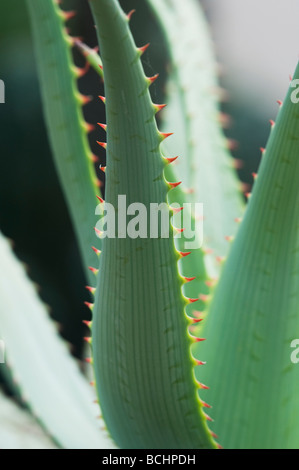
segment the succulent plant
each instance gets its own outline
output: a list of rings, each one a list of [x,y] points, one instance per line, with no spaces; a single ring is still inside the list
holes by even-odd
[[[299,73],[297,69],[270,135],[246,210],[228,141],[222,132],[215,59],[206,21],[197,0],[184,0],[184,9],[179,0],[146,0],[160,25],[170,61],[166,95],[168,106],[153,102],[149,88],[158,76],[147,77],[142,66],[142,56],[149,46],[136,47],[130,28],[131,12],[125,15],[117,0],[91,0],[90,4],[98,35],[99,54],[77,38],[71,37],[64,23],[74,16],[53,0],[27,0],[31,20],[46,122],[56,165],[77,236],[89,291],[94,297],[91,322],[86,321],[92,336],[85,339],[91,346],[91,356],[87,361],[92,365],[97,403],[91,403],[96,397],[52,326],[45,309],[4,237],[0,237],[1,267],[0,334],[5,343],[9,367],[0,366],[8,384],[29,408],[60,447],[71,448],[185,449],[248,448],[298,448],[299,428],[298,367],[291,361],[292,343],[299,329],[298,266],[298,187],[299,122],[294,90]],[[90,100],[79,93],[77,79],[88,69],[75,67],[71,48],[78,48],[98,74],[98,80],[104,80],[106,123],[98,123],[107,132],[107,142],[98,142],[106,151],[105,196],[96,175],[96,158],[91,151],[87,135],[94,126],[85,122],[81,107]],[[199,243],[192,243],[189,235],[201,229],[204,215],[203,234]],[[112,232],[107,231],[109,207],[115,217]],[[158,233],[150,233],[153,210],[156,217]],[[156,114],[161,111],[161,130],[157,128]],[[94,418],[100,413],[105,429]],[[199,202],[204,214],[195,211]],[[189,232],[183,225],[190,220]],[[136,235],[129,236],[130,226]],[[190,44],[196,45],[191,54]]]

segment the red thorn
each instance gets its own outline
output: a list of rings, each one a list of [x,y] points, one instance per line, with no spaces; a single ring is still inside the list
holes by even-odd
[[[213,287],[215,285],[215,281],[217,281],[214,279],[209,280],[205,281],[205,284],[209,287]]]
[[[241,185],[241,191],[245,192],[244,193],[249,191],[251,187],[251,185],[247,183],[241,182],[240,187]]]
[[[94,155],[96,154],[92,154],[91,153],[90,158],[93,163],[98,163],[99,159],[98,156]]]
[[[231,242],[233,239],[233,237],[231,236],[225,236],[225,240],[229,242]]]
[[[107,124],[99,123],[97,123],[100,127],[106,131],[107,129]]]
[[[106,166],[100,166],[99,169],[105,173],[106,171]]]
[[[83,77],[88,71],[90,67],[90,66],[89,62],[86,62],[85,66],[83,68],[75,67],[75,69],[76,73],[79,78]]]
[[[197,381],[197,383],[201,389],[209,390],[209,387],[200,382]]]
[[[278,105],[281,106],[282,106],[283,102],[281,100],[277,100]]]
[[[213,438],[218,439],[218,435],[212,431],[210,431],[211,435]],[[218,445],[219,447],[219,444]]]
[[[159,76],[159,74],[157,74],[151,77],[147,77],[147,81],[148,80],[150,85],[156,81],[156,80]]]
[[[203,250],[204,254],[208,255],[209,254],[213,254],[213,250],[209,248],[203,248]]]
[[[180,251],[178,252],[179,254],[182,258],[187,256],[191,254],[191,252],[182,252]]]
[[[92,340],[91,337],[84,337],[83,340],[89,344],[91,344]]]
[[[83,320],[83,323],[89,328],[91,328],[92,322],[90,321]]]
[[[215,96],[221,101],[223,102],[228,100],[229,96],[229,95],[228,91],[223,88],[219,87],[220,86],[216,86],[211,88],[210,87],[210,92]]]
[[[172,210],[174,214],[176,214],[180,212],[185,208],[181,207],[179,208],[171,207],[170,205],[170,210]]]
[[[61,14],[65,21],[67,21],[74,17],[75,15],[76,17],[77,12],[75,11],[61,11]]]
[[[99,68],[103,71],[103,66],[100,64],[98,64]]]
[[[165,159],[168,163],[168,164],[172,163],[177,160],[178,156],[174,157],[166,158]]]
[[[203,301],[203,302],[207,302],[209,300],[210,296],[205,294],[200,294],[199,299]]]
[[[190,303],[194,303],[198,301],[200,299],[198,298],[188,298],[188,300]]]
[[[183,278],[186,282],[190,282],[196,279],[196,277],[183,277]]]
[[[95,181],[95,185],[99,188],[102,187],[103,183],[98,179],[96,177]]]
[[[203,312],[201,311],[194,310],[193,313],[195,316],[201,320],[202,320],[204,319],[200,318],[203,314]]]
[[[219,122],[224,128],[228,128],[231,124],[231,118],[228,114],[221,112],[219,114]]]
[[[216,260],[218,263],[221,263],[226,259],[222,256],[218,256],[217,255]]]
[[[86,302],[85,300],[84,304],[91,310],[93,309],[94,304],[93,304],[89,302]]]
[[[246,192],[245,195],[245,196],[248,200],[251,196],[251,192]]]
[[[206,362],[201,361],[199,360],[195,360],[195,364],[198,365],[206,365]]]
[[[100,95],[98,96],[105,105],[106,102],[106,98],[103,96]]]
[[[180,228],[174,227],[174,229],[177,233],[181,233],[185,231],[185,228]]]
[[[92,245],[92,250],[98,255],[102,254],[101,253],[101,251],[95,247],[93,246]]]
[[[174,134],[172,133],[161,133],[160,131],[160,135],[163,140],[164,140]]]
[[[254,180],[257,178],[257,173],[254,173],[253,171],[252,175]]]
[[[204,338],[199,338],[199,337],[192,334],[192,331],[195,327],[196,329],[196,325],[191,325],[189,329],[188,328],[188,333],[193,342],[197,343],[200,342],[207,340]],[[191,329],[192,327],[192,330]]]
[[[233,220],[237,223],[241,223],[242,219],[239,217],[237,218],[236,218]]]
[[[223,449],[223,445],[222,447],[219,443],[215,443],[217,444],[217,448],[219,449]]]
[[[138,48],[138,50],[141,54],[141,55],[147,50],[150,45],[150,43],[147,43],[147,44],[143,46]]]
[[[107,148],[107,143],[98,141],[96,141],[98,145],[99,145],[105,149]]]
[[[206,338],[200,338],[192,336],[193,340],[196,342],[201,342],[206,340]]]
[[[186,314],[189,320],[194,324],[198,323],[202,321],[204,320],[201,318],[196,318],[192,316]],[[200,312],[194,311],[193,313],[195,314],[200,313],[202,312]],[[195,325],[191,325],[191,327],[193,326]]]
[[[136,11],[137,10],[133,9],[127,14],[127,18],[129,22],[130,21],[132,16]]]
[[[202,400],[200,400],[202,406],[206,408],[211,408],[211,405],[208,404]]]
[[[264,147],[260,147],[260,150],[263,154],[265,152],[265,148]]]
[[[98,230],[95,226],[94,229],[98,237],[99,237],[103,234],[102,233],[99,229]]]
[[[90,364],[93,364],[93,359],[91,358],[85,358],[85,361]]]
[[[95,128],[96,127],[92,124],[85,122],[84,125],[84,127],[88,133],[92,132]]]
[[[93,97],[92,96],[88,96],[81,94],[79,94],[80,101],[82,105],[85,105],[89,103],[93,100]]]
[[[203,413],[205,417],[208,421],[213,422],[214,420],[208,415],[204,412]]]
[[[275,121],[273,120],[269,120],[269,121],[271,125],[271,127],[274,127],[275,123]]]
[[[180,185],[182,183],[180,182],[172,182],[174,183],[168,182],[168,185],[172,187],[170,188],[174,188]]]
[[[88,267],[89,270],[95,274],[97,274],[99,270],[95,268],[92,267]]]
[[[166,107],[166,104],[154,104],[154,106],[157,111],[158,112],[162,110],[162,109]]]
[[[95,385],[95,381],[91,381],[90,383],[89,381],[90,386],[94,387]]]
[[[94,294],[96,290],[96,288],[89,286],[85,286],[86,289],[92,294]]]
[[[244,161],[240,159],[233,158],[232,163],[233,163],[233,167],[237,170],[242,169],[244,165]]]
[[[232,139],[227,139],[227,148],[231,151],[237,150],[238,148],[238,142],[236,140]]]
[[[193,194],[194,192],[194,188],[186,188],[185,191],[186,194]]]
[[[104,201],[100,196],[96,196],[97,198],[100,202],[100,203],[104,203]]]

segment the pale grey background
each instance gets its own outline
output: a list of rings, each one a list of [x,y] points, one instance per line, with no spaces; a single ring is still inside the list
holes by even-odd
[[[277,110],[276,100],[284,98],[289,82],[289,75],[293,75],[299,56],[299,28],[298,24],[299,12],[299,0],[204,0],[203,3],[212,22],[214,40],[217,53],[224,71],[230,93],[236,98],[245,102],[250,106],[260,107],[263,114],[268,117],[275,117]]]

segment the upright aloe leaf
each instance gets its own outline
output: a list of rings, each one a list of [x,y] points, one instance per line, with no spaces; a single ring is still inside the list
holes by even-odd
[[[56,166],[66,198],[77,235],[87,277],[90,281],[94,283],[94,276],[87,268],[94,265],[96,258],[91,248],[97,241],[94,234],[96,197],[99,190],[93,163],[95,158],[89,147],[87,134],[93,128],[84,121],[82,106],[88,102],[88,98],[80,94],[77,87],[77,79],[84,73],[84,69],[79,69],[74,66],[71,49],[75,41],[68,35],[64,23],[73,15],[62,11],[55,0],[27,0],[33,32],[37,61],[45,115],[46,120]]]
[[[106,96],[107,138],[106,202],[115,207],[118,215],[121,210],[118,200],[118,195],[126,195],[126,206],[135,203],[142,203],[147,211],[143,218],[138,214],[140,223],[147,222],[147,238],[122,238],[121,231],[127,228],[118,223],[116,238],[104,237],[95,306],[93,310],[92,339],[93,357],[98,393],[104,419],[113,438],[121,448],[211,448],[216,446],[207,425],[194,377],[194,361],[190,350],[192,338],[188,332],[190,323],[184,311],[188,301],[181,293],[183,281],[178,272],[179,253],[175,251],[171,230],[167,238],[149,238],[149,211],[151,203],[166,203],[169,187],[163,176],[163,170],[169,162],[161,156],[159,146],[166,136],[157,131],[155,117],[158,107],[152,104],[148,89],[153,80],[145,77],[140,60],[141,50],[136,48],[129,29],[128,18],[121,10],[116,0],[93,0],[91,6],[96,22],[104,72]],[[130,218],[131,224],[138,221]],[[167,207],[168,219],[171,213]]]
[[[208,252],[199,244],[199,248],[193,249],[188,258],[183,258],[179,265],[180,274],[186,279],[192,278],[192,282],[186,283],[183,287],[183,293],[188,297],[193,298],[207,296],[210,292],[210,288],[214,281],[208,274],[207,264],[207,258]],[[174,214],[173,221],[175,227],[183,227],[184,217],[187,219],[186,211],[189,215],[191,223],[191,236],[190,240],[192,240],[192,234],[196,234],[196,222],[191,211],[191,207],[185,204],[186,200],[186,195],[179,184],[167,194],[167,200],[169,205],[176,204],[183,208],[184,203],[184,216],[182,216],[182,212]],[[79,41],[75,41],[77,46],[101,78],[103,78],[103,73],[102,60],[95,50],[90,48],[86,45]],[[173,170],[173,165],[167,165],[164,170],[164,177],[167,172],[167,181],[175,181],[176,176]],[[178,251],[184,251],[186,236],[183,236],[175,238],[175,246]],[[204,309],[205,305],[203,301],[199,301],[196,308]],[[155,105],[157,112],[165,107],[165,105]],[[97,123],[106,130],[106,124]],[[176,157],[166,160],[171,163],[171,160],[176,161]],[[105,143],[97,142],[100,144],[105,147]]]
[[[91,388],[79,371],[73,359],[59,337],[53,325],[49,320],[46,308],[41,302],[20,264],[13,254],[6,239],[0,233],[0,256],[1,260],[0,281],[0,337],[5,343],[8,362],[13,372],[14,376],[22,391],[23,398],[54,439],[64,448],[110,448],[114,446],[105,433],[100,430],[101,423],[95,418],[98,412],[97,407],[93,402],[94,398]],[[0,363],[0,368],[6,366]]]
[[[204,203],[204,247],[213,250],[208,267],[210,276],[217,275],[220,267],[215,258],[226,256],[229,245],[225,237],[236,234],[237,225],[235,221],[242,214],[243,202],[240,190],[240,184],[233,168],[233,160],[228,149],[228,142],[221,129],[221,115],[219,107],[219,85],[217,79],[217,67],[206,20],[197,0],[184,0],[183,5],[181,0],[147,0],[155,12],[164,31],[171,62],[171,71],[168,84],[168,105],[163,112],[163,124],[166,129],[171,128],[175,136],[165,143],[166,150],[171,153],[177,152],[180,156],[173,169],[178,178],[183,181],[182,188],[186,193],[186,200],[193,203]]]
[[[291,86],[279,113],[277,121],[273,126],[245,216],[223,271],[203,332],[209,340],[200,347],[201,357],[208,362],[206,368],[200,371],[199,377],[210,384],[209,398],[213,406],[214,428],[224,446],[230,448],[298,448],[299,436],[299,367],[291,362],[291,341],[299,337],[299,292],[298,287],[299,265],[299,106],[290,99],[294,90]],[[293,78],[299,80],[299,65]]]

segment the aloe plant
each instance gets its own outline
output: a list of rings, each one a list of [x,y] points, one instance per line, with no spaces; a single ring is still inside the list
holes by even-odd
[[[2,266],[1,283],[0,334],[5,341],[10,368],[0,364],[11,387],[17,387],[22,399],[59,446],[69,448],[215,449],[220,448],[297,448],[299,435],[298,421],[299,405],[296,389],[299,370],[290,360],[290,346],[299,327],[297,283],[298,221],[298,113],[291,86],[272,130],[243,220],[238,224],[244,208],[240,186],[222,129],[217,93],[216,67],[207,25],[196,0],[185,0],[183,10],[178,0],[147,0],[161,27],[171,64],[167,88],[168,108],[153,102],[149,89],[158,76],[146,77],[141,58],[148,46],[136,47],[130,28],[131,12],[125,15],[117,0],[92,0],[90,4],[98,35],[99,53],[70,35],[64,24],[74,15],[62,10],[59,2],[27,0],[31,20],[46,120],[55,162],[77,235],[89,290],[96,300],[90,306],[92,312],[91,337],[84,338],[91,346],[91,358],[97,403],[92,403],[95,397],[53,328],[41,303],[4,237],[0,238]],[[87,135],[93,127],[84,121],[82,107],[89,99],[79,94],[77,80],[87,69],[78,70],[73,63],[72,47],[78,47],[104,83],[106,123],[98,123],[107,133],[107,142],[97,142],[106,149],[105,196],[101,194]],[[198,221],[193,206],[198,202],[204,205],[204,235],[201,245],[192,246],[182,224],[188,215],[194,230]],[[150,214],[153,205],[162,207],[169,226],[163,236],[151,237],[142,232],[141,223],[148,229],[152,221]],[[131,210],[128,220],[131,227],[139,227],[139,236],[129,238],[119,217],[122,211],[120,196],[125,197],[126,207],[136,203],[141,204],[145,214]],[[116,212],[115,236],[106,236],[103,224],[110,206]],[[191,41],[198,43],[198,55],[185,53]],[[157,128],[156,115],[161,110],[161,130]],[[95,416],[100,412],[105,425],[100,425]],[[175,33],[179,28],[181,33],[180,41]],[[298,67],[293,80],[299,79]]]

